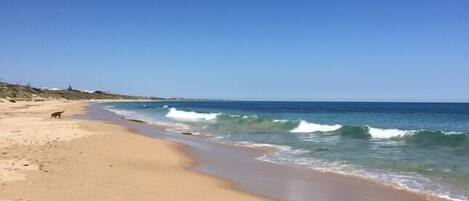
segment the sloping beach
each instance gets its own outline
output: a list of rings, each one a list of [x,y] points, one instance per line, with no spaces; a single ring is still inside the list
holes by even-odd
[[[434,199],[425,196],[359,179],[297,168],[275,165],[255,160],[252,155],[254,151],[220,144],[216,145],[200,144],[209,142],[195,136],[185,136],[191,138],[188,145],[176,138],[170,139],[184,143],[184,145],[160,139],[135,133],[136,128],[144,127],[142,123],[123,120],[117,116],[123,123],[112,121],[84,120],[75,118],[76,115],[85,114],[90,103],[83,101],[46,101],[38,102],[2,103],[0,113],[0,183],[0,200],[227,200],[268,200],[256,195],[278,200],[401,200],[417,201]],[[64,119],[50,119],[50,112],[65,110]],[[152,129],[160,133],[157,128],[147,125],[145,129]],[[197,149],[198,144],[208,149]]]
[[[0,201],[239,201],[262,200],[297,201],[469,201],[469,0],[443,1],[237,1],[27,1],[0,1]]]
[[[73,120],[71,116],[85,112],[84,108],[88,103],[77,101],[72,102],[64,101],[47,101],[40,102],[0,103],[0,200],[165,200],[265,200],[256,196],[234,190],[231,184],[225,181],[187,170],[193,161],[180,151],[177,144],[134,134],[125,128],[107,123],[95,121]],[[49,119],[50,112],[65,110],[64,119]]]

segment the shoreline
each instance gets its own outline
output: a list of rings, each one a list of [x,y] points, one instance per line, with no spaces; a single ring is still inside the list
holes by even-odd
[[[327,171],[322,171],[310,168],[270,163],[258,160],[256,158],[272,151],[272,148],[254,147],[248,147],[237,145],[211,142],[206,140],[203,136],[195,136],[171,133],[158,126],[148,124],[144,121],[136,120],[124,117],[103,109],[98,106],[98,110],[102,110],[114,117],[107,117],[109,122],[129,127],[141,134],[165,140],[174,141],[183,145],[181,149],[195,161],[191,170],[224,179],[234,183],[237,189],[278,200],[309,200],[315,193],[307,193],[302,195],[290,197],[281,194],[287,192],[280,192],[279,185],[270,185],[268,188],[259,190],[263,184],[239,179],[242,175],[227,171],[228,166],[217,167],[216,163],[223,163],[223,158],[210,156],[206,157],[211,153],[203,152],[197,149],[217,149],[217,151],[229,149],[229,152],[236,152],[242,150],[242,158],[248,157],[250,160],[248,166],[252,166],[256,169],[264,169],[269,172],[271,168],[277,168],[276,173],[291,172],[297,173],[309,179],[327,181],[333,180],[334,182],[327,185],[317,186],[318,184],[309,184],[309,187],[330,188],[334,188],[337,184],[343,188],[337,192],[329,190],[329,193],[336,193],[341,195],[332,199],[321,193],[323,197],[315,200],[447,200],[426,193],[413,191],[396,185],[391,183],[386,183],[353,175],[343,174]],[[355,193],[349,192],[355,190],[365,194],[357,197]],[[246,168],[244,172],[251,177],[256,175],[248,172],[250,168]],[[355,185],[364,185],[368,188],[361,188],[357,189],[353,187]],[[240,167],[242,164],[231,163],[230,166]],[[378,190],[379,194],[369,193],[369,190]],[[281,179],[289,180],[288,175],[283,175]],[[369,199],[369,195],[376,196],[375,199]],[[302,188],[306,192],[312,190],[307,188]],[[300,179],[303,182],[308,183],[307,179]],[[381,193],[388,196],[389,197],[380,197]],[[279,176],[275,174],[270,174],[271,177]],[[204,140],[204,144],[197,144]],[[262,172],[256,172],[262,176]],[[95,106],[91,111],[97,109]],[[351,186],[353,190],[347,189]],[[352,195],[355,199],[348,197]],[[264,179],[269,177],[264,175]],[[344,193],[339,191],[348,192]]]
[[[0,200],[157,200],[190,200],[196,198],[200,200],[268,200],[255,195],[235,190],[230,182],[214,177],[194,172],[188,169],[193,160],[182,152],[179,144],[137,134],[122,126],[100,121],[88,121],[75,118],[75,115],[84,115],[87,111],[86,106],[91,104],[83,101],[54,101],[52,102],[21,102],[0,104],[0,140],[5,143],[0,148]],[[49,119],[50,112],[66,108],[66,112],[63,119]]]
[[[16,141],[7,140],[10,146],[0,146],[0,200],[17,200],[21,199],[40,200],[117,200],[124,198],[135,200],[184,200],[196,198],[203,200],[264,200],[268,199],[289,200],[362,200],[444,200],[427,195],[356,177],[298,167],[293,167],[264,162],[254,159],[268,151],[262,148],[253,148],[215,143],[196,136],[173,134],[141,122],[135,122],[110,112],[104,115],[93,107],[94,101],[52,101],[50,102],[29,102],[0,104],[0,128],[5,134],[8,130]],[[67,111],[65,119],[51,121],[47,114],[64,107]],[[29,141],[24,141],[28,137],[14,138],[29,132],[37,137]],[[16,127],[7,127],[5,121],[11,121]],[[4,135],[0,135],[1,140],[7,139]],[[6,177],[13,178],[10,182]],[[12,161],[17,164],[12,166]]]

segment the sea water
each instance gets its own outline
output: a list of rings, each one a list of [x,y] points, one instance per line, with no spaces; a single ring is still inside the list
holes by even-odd
[[[162,125],[170,132],[209,136],[210,140],[242,146],[275,148],[275,152],[258,158],[258,159],[274,163],[305,166],[313,169],[363,177],[410,190],[454,200],[469,200],[469,103],[389,103],[367,102],[331,102],[227,101],[159,101],[157,102],[137,102],[103,103],[104,108],[128,118],[143,120],[148,123]]]

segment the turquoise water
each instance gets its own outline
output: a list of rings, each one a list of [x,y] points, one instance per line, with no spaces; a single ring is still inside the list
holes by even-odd
[[[211,140],[243,146],[262,147],[271,147],[278,150],[272,154],[260,157],[257,159],[272,162],[306,166],[314,169],[358,176],[392,184],[397,186],[454,200],[468,200],[469,196],[469,104],[457,103],[369,103],[347,102],[254,102],[232,101],[169,101],[165,102],[147,102],[105,103],[104,107],[120,115],[166,126],[168,130],[176,133],[189,132],[198,135],[210,136]]]

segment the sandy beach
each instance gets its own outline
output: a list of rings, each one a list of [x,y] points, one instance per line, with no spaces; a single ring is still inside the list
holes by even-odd
[[[0,200],[165,200],[266,200],[257,196],[237,191],[228,182],[188,170],[193,161],[180,151],[177,144],[157,139],[151,139],[147,137],[135,134],[122,127],[103,122],[72,119],[71,116],[82,113],[87,103],[78,101],[48,101],[40,102],[0,103]],[[50,112],[65,110],[64,119],[50,119]]]
[[[0,201],[239,201],[262,200],[297,201],[469,201],[469,33],[469,0],[443,1],[202,1],[29,1],[0,1],[0,170]]]
[[[86,113],[90,103],[83,101],[46,101],[37,102],[2,103],[0,109],[0,200],[229,200],[268,200],[257,195],[261,195],[277,200],[402,200],[416,201],[431,200],[424,196],[358,179],[312,171],[307,169],[279,166],[255,160],[255,152],[249,149],[213,144],[201,138],[188,137],[189,141],[184,142],[184,135],[171,139],[182,144],[165,140],[164,136],[154,136],[150,137],[136,133],[135,128],[161,132],[149,125],[128,121],[114,115],[115,121],[84,120],[75,116]],[[64,117],[60,119],[50,119],[50,113],[65,110]],[[187,143],[206,148],[201,149],[182,145]]]

